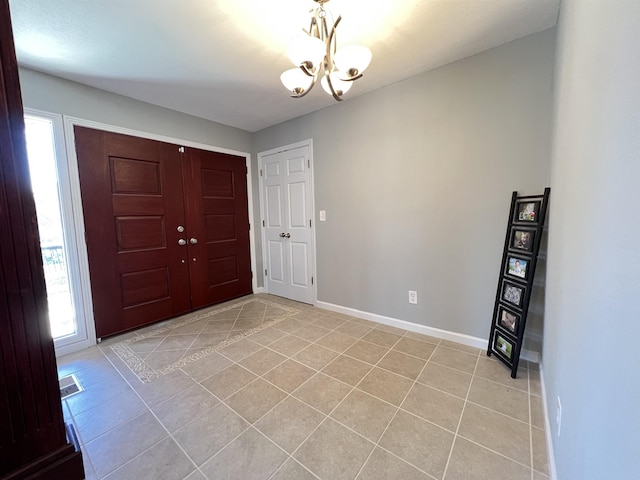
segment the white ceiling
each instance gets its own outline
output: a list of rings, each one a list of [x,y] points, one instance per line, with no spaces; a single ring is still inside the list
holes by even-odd
[[[308,13],[316,4],[311,0],[10,0],[18,62],[24,66],[109,91],[253,132],[336,103],[318,84],[305,98],[291,99],[279,80],[280,72],[292,67],[285,53],[288,42],[310,24]],[[372,65],[345,96],[346,100],[507,42],[555,26],[560,0],[331,0],[325,7],[335,15],[343,15],[338,31],[338,46],[355,43],[367,46],[373,51]]]

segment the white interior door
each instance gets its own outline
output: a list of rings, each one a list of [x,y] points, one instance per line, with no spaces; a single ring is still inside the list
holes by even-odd
[[[264,256],[266,268],[265,287],[269,293],[307,303],[314,303],[315,293],[313,278],[313,261],[314,257],[312,227],[312,197],[310,167],[310,147],[306,145],[299,147],[285,150],[261,156],[262,183],[263,187],[264,237]]]

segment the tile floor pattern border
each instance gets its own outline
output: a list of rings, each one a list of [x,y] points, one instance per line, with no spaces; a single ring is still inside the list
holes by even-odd
[[[258,480],[314,479],[331,480],[344,477],[350,480],[405,478],[428,480],[480,480],[487,478],[502,480],[548,480],[545,449],[537,449],[545,458],[536,458],[533,441],[529,440],[530,457],[526,462],[515,460],[509,451],[501,450],[500,445],[493,446],[482,438],[466,436],[460,428],[466,408],[462,409],[455,425],[445,429],[438,418],[428,418],[407,401],[416,386],[427,387],[440,392],[435,398],[452,394],[426,382],[427,366],[434,365],[436,371],[459,372],[458,380],[469,377],[465,391],[456,397],[466,406],[477,406],[502,417],[508,422],[533,428],[531,399],[541,395],[536,382],[537,365],[522,362],[519,380],[513,381],[505,369],[503,377],[490,379],[491,370],[480,372],[479,363],[494,362],[497,374],[500,366],[495,360],[485,358],[481,349],[471,352],[467,347],[412,333],[393,331],[399,336],[387,352],[408,350],[401,339],[421,339],[430,355],[413,355],[414,361],[425,361],[417,378],[412,371],[410,378],[383,368],[382,359],[370,359],[370,363],[351,357],[336,342],[333,356],[310,367],[316,372],[291,391],[283,390],[273,376],[279,366],[296,361],[297,353],[278,354],[282,358],[265,371],[250,373],[240,359],[228,357],[228,367],[248,372],[247,379],[221,396],[211,395],[214,407],[207,413],[194,415],[178,434],[165,426],[166,433],[175,443],[185,461],[191,462],[191,471],[170,476],[170,469],[163,472],[165,478],[196,480],[219,478],[250,478]],[[489,382],[502,392],[507,387],[530,394],[527,406],[528,423],[500,411],[501,407],[478,397],[477,402],[470,399],[475,379]],[[236,420],[236,428],[215,449],[198,460],[183,441],[185,432],[191,444],[203,445],[195,431],[206,430],[205,417],[214,416],[217,407]],[[337,341],[336,330],[345,322],[353,322],[369,328],[359,330],[346,328],[361,341],[371,332],[382,332],[384,326],[300,304],[301,313],[295,319],[315,325],[329,325],[327,337]],[[366,379],[374,369],[410,382],[401,402],[390,403],[368,387]],[[390,415],[382,432],[362,429],[364,419],[346,415],[354,396],[369,398],[369,405],[384,408]],[[448,442],[435,465],[425,462],[414,446],[429,440],[424,435],[408,446],[397,447],[406,429],[421,433],[436,432]],[[236,401],[243,390],[250,385],[246,392],[262,388],[281,393],[269,401],[269,407],[246,423],[248,417],[245,403]],[[274,435],[272,429],[291,422],[281,415],[294,415],[289,411],[292,403],[318,420],[310,419],[295,432],[296,440],[282,445],[282,436]],[[319,458],[331,463],[340,462],[348,453],[333,451],[332,433],[356,441],[359,445],[357,465],[350,462],[349,475],[344,475],[339,465],[325,465]],[[109,479],[127,478],[135,470],[142,476],[134,478],[154,479],[134,465],[146,465],[155,454],[152,446],[101,478]],[[318,406],[309,395],[299,394],[319,379],[340,390],[339,398],[326,409]],[[340,371],[325,368],[341,356],[368,365],[358,381],[351,378],[346,383],[340,379]],[[147,386],[128,382],[161,426],[164,422],[156,404],[149,401]],[[126,379],[127,375],[106,346],[97,349],[112,365]],[[467,367],[455,351],[475,357],[472,372],[464,373]],[[192,378],[188,382],[203,389],[218,375],[214,373],[202,382]],[[276,453],[279,459],[276,463],[259,461],[265,451]],[[286,338],[299,338],[290,325],[281,325]],[[99,478],[94,474],[92,459],[87,455],[88,479]],[[177,387],[162,401],[170,401],[183,395]],[[453,354],[450,358],[455,366],[445,365],[448,358],[441,352]],[[325,341],[311,342],[316,352]],[[68,418],[74,420],[73,409],[67,408]],[[266,343],[262,348],[268,352],[276,352]],[[252,462],[243,462],[233,451]],[[537,428],[536,434],[544,436],[544,430]],[[296,304],[277,299],[287,305]],[[434,356],[439,347],[441,356]]]
[[[289,317],[300,313],[299,309],[262,299],[254,298],[209,311],[205,313],[172,323],[170,326],[153,329],[148,332],[112,345],[111,348],[118,356],[138,377],[142,382],[146,383],[184,367],[245,338],[277,324]],[[136,352],[131,349],[131,345],[151,337],[155,337],[192,323],[204,320],[224,312],[248,305],[253,303],[261,303],[269,307],[282,310],[282,315],[264,322],[260,325],[246,330],[222,341],[204,348],[194,353],[182,357],[178,360],[161,368],[151,368]]]

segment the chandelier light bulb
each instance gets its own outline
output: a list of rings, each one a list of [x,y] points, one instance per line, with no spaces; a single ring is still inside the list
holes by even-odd
[[[326,52],[326,47],[323,41],[315,37],[307,35],[303,35],[293,40],[289,45],[287,51],[289,58],[295,66],[305,65],[309,71],[315,71],[321,65]]]
[[[281,74],[280,78],[285,88],[291,92],[293,96],[300,96],[309,90],[314,78],[307,75],[298,68],[294,68],[285,71]]]
[[[334,57],[334,63],[336,67],[341,73],[342,78],[349,79],[357,77],[363,73],[369,65],[372,57],[371,51],[367,48],[362,46],[353,45],[344,47],[338,50]]]
[[[331,79],[331,83],[334,90],[338,96],[342,96],[343,94],[347,93],[353,84],[353,82],[341,80],[338,72],[332,72],[330,75]],[[329,84],[326,76],[323,76],[321,80],[321,84],[325,92],[329,94],[329,95],[333,95],[329,86]]]

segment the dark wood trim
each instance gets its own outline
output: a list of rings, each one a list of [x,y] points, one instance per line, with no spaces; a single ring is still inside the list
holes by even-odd
[[[50,453],[39,458],[34,461],[15,470],[2,478],[2,480],[16,480],[33,479],[44,480],[81,479],[85,478],[84,473],[84,466],[80,449],[71,444],[67,444]]]
[[[67,441],[60,397],[54,348],[48,321],[47,300],[34,201],[30,182],[24,134],[24,122],[17,63],[14,49],[8,0],[0,0],[0,239],[0,360],[0,477],[5,478],[63,478],[71,480],[84,478],[81,453]]]

